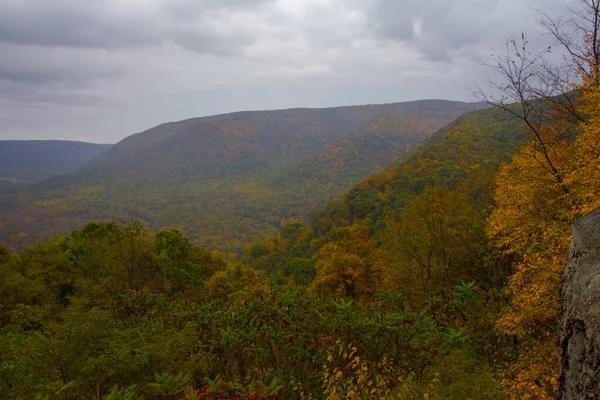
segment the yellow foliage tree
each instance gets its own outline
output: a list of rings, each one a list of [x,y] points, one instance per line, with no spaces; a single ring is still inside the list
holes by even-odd
[[[481,96],[486,100],[519,117],[528,128],[532,139],[497,175],[496,208],[490,220],[488,235],[497,248],[515,260],[513,274],[508,285],[511,301],[496,326],[502,331],[514,337],[519,357],[505,372],[503,382],[511,398],[529,399],[553,398],[557,365],[554,341],[558,314],[558,296],[574,220],[600,204],[600,118],[599,114],[600,58],[600,0],[577,0],[570,18],[564,21],[553,21],[545,14],[541,15],[542,28],[555,39],[558,46],[564,50],[564,64],[554,69],[545,57],[549,52],[531,53],[527,48],[527,38],[522,34],[521,41],[509,40],[506,53],[493,57],[492,68],[503,76],[503,81],[491,83],[500,96]]]
[[[576,140],[573,165],[566,177],[566,181],[572,189],[576,201],[574,211],[576,215],[582,215],[589,212],[600,204],[600,85],[594,84],[594,80],[586,80],[587,85],[582,90],[582,94],[585,101],[583,109],[588,118],[582,126],[582,132]]]
[[[534,141],[526,145],[497,175],[496,208],[491,218],[488,233],[493,243],[505,253],[514,256],[516,260],[515,269],[508,286],[511,297],[510,303],[503,315],[497,322],[497,328],[519,340],[520,359],[507,370],[504,380],[509,394],[516,398],[552,398],[556,380],[557,369],[555,335],[559,305],[559,290],[574,221],[600,204],[600,88],[586,79],[581,89],[580,110],[587,118],[580,125],[580,132],[575,140],[554,140],[556,136],[554,129],[558,131],[562,130],[560,117],[552,128],[545,131],[542,139],[551,144],[550,158],[556,169],[549,169],[546,157]]]
[[[263,296],[269,292],[270,288],[269,281],[264,271],[258,271],[250,266],[236,262],[217,272],[208,279],[206,283],[209,296],[214,299],[218,298],[229,301],[230,306],[235,307],[243,306],[255,298]]]
[[[332,294],[337,297],[343,297],[358,298],[372,295],[379,288],[381,272],[383,268],[383,262],[380,251],[377,247],[376,242],[368,238],[368,228],[357,224],[338,229],[336,233],[337,237],[336,241],[327,244],[320,251],[320,257],[315,267],[317,275],[311,286],[313,292],[321,294]]]

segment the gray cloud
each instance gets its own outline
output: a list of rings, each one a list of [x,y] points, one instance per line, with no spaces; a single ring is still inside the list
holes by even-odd
[[[533,0],[528,1],[502,0],[433,0],[416,2],[391,0],[372,0],[365,4],[369,18],[368,31],[379,39],[402,41],[407,42],[427,58],[436,61],[448,62],[458,53],[471,46],[490,44],[499,39],[535,26],[535,9],[543,9],[551,15],[556,15],[566,9],[561,1]]]
[[[16,83],[34,85],[38,86],[48,84],[61,83],[73,87],[85,87],[93,83],[121,77],[127,74],[127,69],[110,59],[105,51],[88,51],[84,60],[79,53],[66,49],[53,49],[35,46],[23,46],[0,44],[0,52],[3,56],[3,61],[0,65],[0,79]]]
[[[84,1],[60,0],[49,1],[45,0],[9,0],[0,2],[0,41],[17,44],[47,46],[91,47],[98,48],[118,48],[158,44],[159,40],[149,20],[144,17],[144,12],[133,7],[120,8],[117,2],[111,1],[88,0]]]
[[[170,32],[170,39],[175,43],[188,50],[202,54],[206,53],[225,57],[239,54],[242,49],[251,42],[250,38],[244,36],[240,34],[230,34],[219,32],[217,28],[208,21],[204,21],[200,26],[183,26],[175,28]]]
[[[241,10],[245,11],[250,10],[260,9],[263,5],[275,2],[275,0],[172,0],[159,2],[158,10],[173,19],[179,21],[191,21],[196,20],[207,14],[222,13],[229,13]]]
[[[122,49],[155,46],[171,41],[195,52],[222,55],[229,55],[239,50],[238,42],[248,41],[248,37],[231,34],[219,28],[218,23],[226,19],[232,13],[259,7],[271,0],[259,0],[253,1],[231,0],[219,1],[215,0],[195,1],[189,0],[135,1],[109,0],[9,0],[0,3],[0,42],[39,46],[114,49]]]
[[[299,106],[328,106],[398,101],[432,97],[469,100],[469,88],[488,74],[474,59],[480,59],[502,45],[505,37],[535,26],[535,7],[557,16],[566,9],[561,0],[272,0],[0,0],[0,103],[0,125],[4,128],[0,138],[75,138],[102,141],[115,141],[127,135],[166,121],[245,109],[281,108]]]

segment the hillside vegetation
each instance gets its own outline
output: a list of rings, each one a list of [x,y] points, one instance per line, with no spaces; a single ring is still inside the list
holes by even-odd
[[[553,399],[558,373],[556,341],[559,292],[574,221],[600,205],[600,1],[579,0],[572,19],[563,23],[543,25],[572,55],[555,71],[542,55],[529,53],[525,35],[507,42],[507,51],[494,60],[503,77],[494,87],[500,91],[494,108],[478,109],[454,118],[444,102],[406,104],[411,110],[387,109],[382,114],[357,117],[359,108],[234,114],[165,125],[130,138],[74,174],[43,183],[29,191],[0,200],[5,219],[19,217],[19,226],[35,232],[82,221],[96,213],[140,214],[145,220],[87,221],[71,231],[17,251],[10,249],[29,240],[26,233],[12,235],[7,245],[0,245],[0,398],[136,400],[261,399]],[[195,221],[201,232],[219,232],[212,240],[231,247],[231,233],[268,209],[283,220],[277,233],[262,241],[276,226],[243,236],[244,255],[227,254],[197,245],[176,227],[152,230],[148,225],[179,221],[188,232]],[[324,191],[344,189],[335,177],[357,176],[368,168],[378,169],[337,198],[324,202]],[[286,220],[288,210],[303,211],[301,200],[325,205],[312,211],[305,222]],[[414,108],[438,106],[438,117],[415,117]],[[337,117],[347,112],[357,118],[338,133]],[[286,141],[293,125],[304,135],[303,145]],[[430,135],[424,132],[447,118],[453,121]],[[386,148],[395,146],[399,154],[386,162]],[[586,327],[572,326],[574,336],[582,336]],[[299,125],[279,124],[283,115]],[[578,71],[564,82],[563,71]],[[582,351],[568,343],[571,355]],[[318,124],[301,128],[300,120]]]
[[[66,232],[90,220],[134,217],[154,228],[176,226],[197,243],[214,248],[240,250],[248,243],[275,235],[283,222],[293,219],[304,219],[309,212],[342,193],[354,184],[413,147],[420,141],[464,112],[483,107],[477,104],[432,100],[404,103],[322,109],[301,109],[236,113],[165,124],[127,138],[76,172],[44,182],[7,200],[3,208],[8,223],[0,229],[1,237],[23,234],[19,240],[28,243],[57,232]]]
[[[529,136],[517,119],[493,109],[467,113],[377,174],[361,182],[347,194],[312,215],[310,224],[290,223],[283,227],[277,239],[249,246],[241,263],[194,245],[174,228],[152,232],[137,221],[89,223],[80,229],[13,254],[4,247],[0,263],[2,307],[0,331],[4,357],[0,364],[0,396],[21,396],[31,392],[30,382],[36,382],[36,393],[47,398],[82,398],[98,392],[104,399],[291,398],[477,398],[498,399],[507,397],[503,376],[519,356],[519,345],[495,327],[509,299],[504,289],[513,270],[513,258],[504,256],[486,237],[486,228],[494,206],[493,177],[501,162],[507,162]]]
[[[453,399],[552,398],[556,374],[554,335],[557,311],[556,296],[572,221],[598,204],[599,164],[591,161],[598,151],[600,86],[583,87],[579,106],[587,116],[565,140],[553,141],[552,161],[559,161],[561,181],[539,163],[541,150],[518,116],[492,109],[467,113],[377,174],[359,183],[339,200],[333,201],[311,216],[308,224],[293,222],[283,226],[277,238],[247,246],[242,261],[196,246],[174,227],[153,232],[138,221],[88,223],[78,229],[15,253],[0,245],[0,398],[21,398],[33,395],[43,399],[249,399],[270,398]]]
[[[242,260],[236,261],[194,245],[174,228],[153,233],[137,221],[90,223],[62,237],[25,249],[17,256],[4,250],[3,327],[6,358],[0,366],[6,377],[0,393],[27,393],[27,381],[39,381],[39,393],[55,398],[59,392],[69,399],[98,391],[107,398],[303,398],[504,398],[499,374],[515,357],[512,339],[495,330],[494,322],[506,301],[502,291],[511,271],[510,262],[491,246],[484,231],[491,211],[494,172],[529,137],[518,119],[490,109],[466,113],[409,152],[310,216],[310,223],[291,222],[282,228],[277,238],[247,246]],[[380,116],[313,156],[312,161],[282,174],[303,186],[301,172],[319,162],[334,164],[332,154],[343,154],[368,133],[382,145],[370,155],[376,157],[397,125],[407,126],[405,115]],[[49,355],[28,367],[29,354]],[[314,174],[326,184],[329,171],[315,170]],[[281,185],[281,175],[269,179]]]
[[[491,181],[493,174],[500,164],[509,160],[511,156],[528,137],[526,129],[518,118],[494,109],[468,112],[437,132],[407,155],[395,160],[392,166],[362,181],[339,199],[330,202],[320,210],[311,213],[308,224],[293,222],[282,229],[277,239],[266,244],[271,251],[256,251],[253,247],[262,248],[265,244],[257,244],[247,249],[247,260],[259,268],[285,275],[292,274],[295,280],[306,283],[314,278],[314,268],[319,256],[318,250],[325,244],[336,240],[338,228],[359,224],[367,229],[370,237],[379,238],[384,230],[388,220],[393,220],[401,215],[403,208],[427,187],[440,186],[455,189],[461,185],[470,185],[473,199],[482,208],[488,208],[493,185]],[[257,259],[253,254],[261,254]]]

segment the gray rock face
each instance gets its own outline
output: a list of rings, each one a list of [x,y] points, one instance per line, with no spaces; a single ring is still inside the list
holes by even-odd
[[[556,395],[556,399],[600,399],[600,207],[580,219],[575,225],[566,268],[564,272],[560,301],[560,313],[557,343],[560,368],[560,373]]]

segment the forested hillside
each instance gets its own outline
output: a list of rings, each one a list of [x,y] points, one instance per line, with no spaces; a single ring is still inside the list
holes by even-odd
[[[461,114],[484,105],[434,100],[416,102],[323,109],[301,109],[236,113],[169,123],[126,138],[96,159],[72,174],[43,182],[4,201],[3,210],[9,223],[1,227],[0,236],[6,238],[21,235],[19,242],[30,243],[58,232],[66,232],[90,220],[134,217],[155,228],[176,226],[198,243],[214,248],[240,250],[248,243],[275,235],[283,221],[305,218],[308,213],[347,189]]]
[[[143,220],[85,221],[69,232],[26,247],[27,233],[12,235],[7,245],[0,244],[0,398],[136,400],[261,399],[554,399],[558,373],[556,338],[559,308],[558,297],[567,255],[575,261],[581,253],[568,249],[574,222],[600,204],[600,1],[578,0],[571,19],[558,24],[542,15],[543,26],[567,51],[562,65],[554,66],[545,58],[554,54],[530,52],[526,35],[507,41],[507,51],[492,57],[500,77],[492,94],[480,93],[493,107],[468,112],[456,118],[452,103],[408,103],[410,108],[436,105],[438,113],[386,109],[382,115],[371,115],[342,135],[328,111],[282,110],[287,117],[322,122],[318,127],[301,129],[306,145],[285,141],[290,132],[270,118],[280,112],[236,114],[170,124],[129,138],[73,175],[52,180],[11,198],[0,198],[3,230],[14,217],[18,227],[45,232],[57,222],[74,224],[102,211],[120,216],[142,215]],[[197,245],[175,226],[152,230],[148,222],[192,221],[209,233],[219,220],[222,244],[243,219],[228,220],[232,209],[250,220],[269,207],[279,219],[290,218],[286,210],[303,211],[301,200],[317,206],[304,222],[285,221],[274,235],[275,223],[258,235],[245,235],[243,256]],[[337,198],[325,203],[326,191],[344,189],[337,176],[357,178],[368,169],[378,169]],[[562,328],[574,336],[597,335],[577,323]],[[566,343],[571,354],[591,353],[572,343]],[[425,132],[445,119],[454,120],[430,135]],[[210,210],[214,219],[193,217],[202,208]],[[275,150],[261,140],[278,142]],[[586,300],[593,310],[598,299]],[[147,176],[147,186],[135,176]],[[597,364],[585,366],[597,373]]]
[[[469,112],[421,144],[408,155],[311,216],[309,224],[292,223],[284,226],[276,239],[248,246],[242,261],[194,245],[174,228],[153,232],[138,221],[89,223],[77,230],[15,253],[0,245],[0,347],[0,397],[9,398],[37,397],[51,399],[100,398],[104,399],[339,398],[459,399],[552,398],[556,378],[554,335],[558,307],[556,297],[571,227],[575,218],[598,204],[599,163],[591,161],[598,151],[598,85],[583,86],[577,100],[585,122],[574,123],[557,117],[547,120],[548,126],[569,127],[562,139],[552,142],[551,160],[559,176],[538,161],[545,159],[541,145],[519,116],[498,109]]]
[[[14,189],[18,185],[30,184],[64,174],[71,173],[108,149],[112,145],[69,141],[53,140],[44,141],[40,140],[1,140],[0,145],[0,190],[10,188]]]
[[[284,227],[276,240],[263,244],[257,244],[247,249],[247,260],[259,268],[285,275],[293,275],[296,280],[305,283],[313,279],[319,250],[324,244],[335,241],[337,229],[357,224],[368,230],[370,236],[379,240],[387,222],[400,216],[404,207],[426,188],[440,186],[455,189],[461,185],[470,185],[474,202],[479,202],[478,207],[486,208],[492,192],[492,175],[502,162],[506,162],[528,136],[525,128],[519,119],[507,113],[494,109],[489,109],[467,113],[440,130],[410,153],[396,160],[393,166],[362,181],[339,199],[329,202],[323,209],[311,213],[308,224],[294,222]]]

